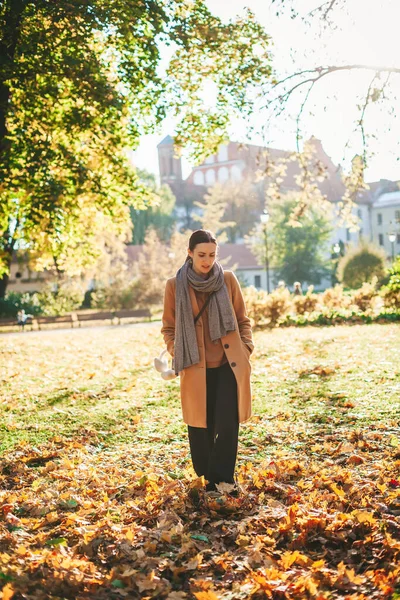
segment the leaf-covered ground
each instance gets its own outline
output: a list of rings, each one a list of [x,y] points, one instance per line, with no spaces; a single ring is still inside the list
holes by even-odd
[[[254,417],[241,426],[237,473],[244,492],[240,499],[206,500],[191,467],[186,430],[181,420],[178,381],[164,382],[152,367],[152,360],[162,347],[159,323],[134,326],[93,328],[6,335],[0,337],[0,452],[0,585],[4,599],[105,599],[122,598],[215,599],[371,599],[400,597],[396,587],[400,571],[400,329],[397,324],[256,332],[253,365]]]

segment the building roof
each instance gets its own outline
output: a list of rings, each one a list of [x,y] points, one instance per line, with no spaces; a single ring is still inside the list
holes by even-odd
[[[159,147],[163,145],[172,145],[174,144],[174,140],[171,135],[168,135],[156,146]]]
[[[220,259],[228,259],[226,263],[223,265],[225,269],[230,269],[234,266],[240,269],[251,269],[262,268],[258,260],[247,246],[243,244],[236,244],[228,243],[219,245],[219,255]],[[133,245],[131,244],[126,246],[126,250],[129,262],[132,263],[137,262],[139,255],[142,251],[144,245]]]
[[[393,191],[395,192],[390,192],[382,194],[377,198],[373,204],[373,208],[381,208],[385,207],[398,206],[400,209],[400,191]]]
[[[224,268],[229,269],[233,266],[236,266],[241,269],[254,268],[262,268],[257,258],[245,244],[239,244],[227,243],[219,245],[219,255],[220,259],[224,259],[228,258],[228,262],[224,263]]]

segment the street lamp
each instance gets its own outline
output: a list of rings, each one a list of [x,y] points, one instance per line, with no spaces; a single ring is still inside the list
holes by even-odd
[[[389,240],[391,244],[392,250],[392,262],[394,262],[394,244],[396,237],[396,233],[394,232],[389,232],[388,235]]]
[[[265,265],[266,269],[267,287],[267,292],[270,293],[269,274],[269,264],[268,247],[268,243],[267,226],[270,216],[267,210],[265,209],[260,217],[261,222],[263,226],[264,237],[265,249]]]

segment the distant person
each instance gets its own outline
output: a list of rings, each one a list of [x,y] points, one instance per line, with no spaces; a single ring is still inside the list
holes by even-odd
[[[285,281],[281,280],[278,283],[277,289],[279,290],[283,290],[286,289],[286,285]]]
[[[302,287],[300,282],[295,282],[294,285],[294,292],[293,290],[294,295],[303,295]]]
[[[188,255],[185,262],[173,277],[166,282],[161,330],[169,353],[173,358],[173,368],[180,377],[180,391],[184,423],[188,424],[188,436],[193,467],[198,477],[204,476],[207,481],[205,491],[212,496],[219,493],[216,485],[220,483],[231,484],[228,494],[238,497],[239,491],[234,476],[238,445],[239,423],[246,421],[251,417],[251,386],[250,381],[251,367],[249,359],[254,347],[250,320],[247,315],[240,284],[232,271],[225,271],[217,259],[218,243],[211,231],[201,229],[193,232],[189,241]]]
[[[22,309],[18,311],[17,316],[17,322],[21,330],[24,330],[24,327],[27,321],[28,317],[24,309]]]

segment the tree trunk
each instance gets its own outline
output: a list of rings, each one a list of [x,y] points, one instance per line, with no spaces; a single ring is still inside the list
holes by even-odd
[[[3,168],[7,162],[8,144],[6,139],[8,134],[7,121],[7,113],[10,102],[10,88],[7,82],[13,74],[16,47],[18,42],[23,12],[28,0],[7,0],[4,12],[4,22],[3,37],[0,41],[0,55],[2,58],[2,66],[0,80],[0,164]]]
[[[9,281],[9,274],[4,274],[2,278],[0,280],[0,299],[4,299]]]
[[[8,271],[4,274],[0,280],[0,299],[4,299],[9,281],[11,264],[13,251],[13,245],[8,245],[4,251],[5,255],[3,259]]]

